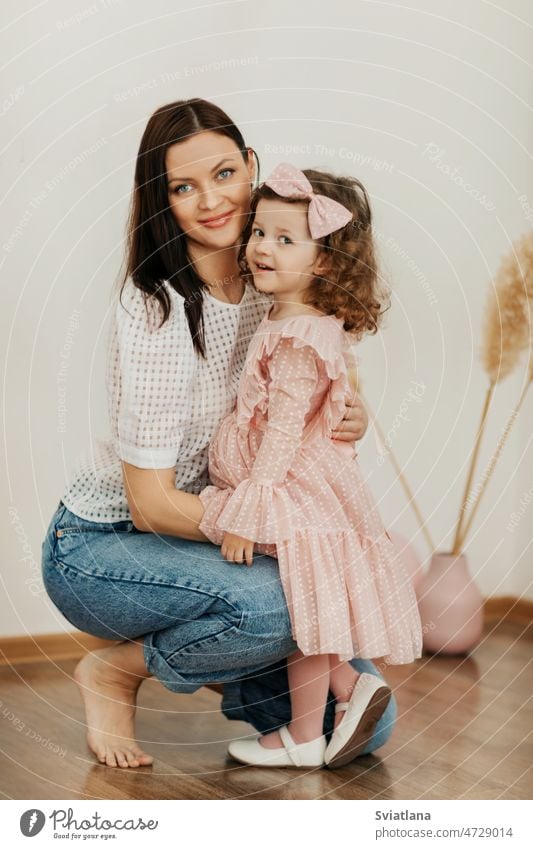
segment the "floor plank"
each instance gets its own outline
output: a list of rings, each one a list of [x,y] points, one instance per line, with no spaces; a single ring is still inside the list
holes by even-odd
[[[508,622],[488,626],[482,642],[469,657],[424,656],[415,665],[390,667],[385,672],[399,703],[399,720],[391,740],[374,755],[360,758],[338,771],[314,770],[253,769],[237,764],[226,756],[227,741],[253,731],[246,723],[228,721],[219,713],[220,697],[204,688],[192,696],[172,694],[153,679],[141,686],[137,728],[142,745],[155,756],[154,767],[135,770],[108,769],[97,764],[86,746],[81,699],[72,681],[73,661],[26,664],[0,669],[0,792],[3,798],[24,799],[413,799],[532,799],[533,783],[532,627]]]

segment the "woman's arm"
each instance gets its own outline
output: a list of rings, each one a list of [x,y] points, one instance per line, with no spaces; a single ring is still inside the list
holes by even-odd
[[[337,430],[332,431],[331,438],[339,441],[352,443],[361,439],[366,432],[368,425],[368,414],[362,402],[357,395],[346,401],[346,407],[345,416]]]
[[[116,309],[113,341],[108,362],[108,381],[112,429],[115,449],[121,460],[126,497],[134,525],[141,531],[172,535],[188,539],[205,541],[206,537],[197,529],[204,509],[197,496],[176,489],[175,464],[179,457],[184,425],[190,420],[190,388],[194,375],[194,355],[188,326],[181,303],[175,298],[170,318],[160,328],[158,311],[152,302],[145,303],[142,293],[129,282]]]
[[[122,465],[124,482],[129,508],[134,526],[140,531],[165,534],[198,541],[208,541],[207,537],[199,530],[198,526],[204,513],[204,509],[198,496],[190,493],[183,492],[175,488],[175,468],[149,469],[140,468],[123,461]]]
[[[339,441],[352,443],[361,439],[366,432],[368,425],[368,414],[362,402],[357,394],[358,388],[358,376],[355,364],[355,360],[351,360],[352,365],[348,369],[348,378],[352,392],[350,396],[346,400],[345,416],[338,429],[332,432],[331,438]]]

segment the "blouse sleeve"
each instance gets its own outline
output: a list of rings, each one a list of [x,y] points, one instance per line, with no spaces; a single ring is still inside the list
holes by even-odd
[[[122,294],[122,303],[117,303],[111,335],[108,365],[108,393],[113,439],[118,454],[121,459],[141,468],[170,468],[176,465],[183,433],[183,427],[190,415],[189,390],[193,377],[194,361],[191,350],[190,335],[181,304],[173,302],[171,315],[161,328],[157,303],[146,306],[143,293],[129,281]]]
[[[241,482],[228,500],[217,522],[217,527],[221,530],[231,532],[256,542],[275,542],[289,535],[294,522],[294,506],[290,501],[284,488],[286,478],[302,439],[306,416],[310,408],[311,397],[316,389],[318,376],[317,353],[309,344],[295,346],[293,337],[282,338],[274,350],[269,365],[270,377],[267,426],[249,479]]]

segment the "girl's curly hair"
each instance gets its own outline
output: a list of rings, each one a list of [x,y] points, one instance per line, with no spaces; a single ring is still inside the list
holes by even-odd
[[[307,169],[303,172],[311,184],[314,192],[329,197],[347,207],[353,214],[353,220],[340,229],[315,241],[329,257],[327,276],[315,277],[304,294],[305,303],[329,315],[344,319],[344,329],[352,334],[358,340],[367,333],[375,334],[380,326],[383,313],[390,307],[389,288],[379,286],[379,279],[372,228],[372,215],[367,192],[360,181],[351,177],[340,177],[313,169]],[[302,203],[302,199],[282,198],[263,182],[254,192],[251,201],[251,213],[243,233],[238,257],[240,269],[245,280],[254,280],[245,257],[246,247],[251,235],[257,205],[261,199],[280,200],[284,203]]]

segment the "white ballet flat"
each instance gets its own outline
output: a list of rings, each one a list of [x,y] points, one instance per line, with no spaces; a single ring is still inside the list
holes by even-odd
[[[337,703],[335,712],[345,711],[345,715],[333,733],[325,753],[325,764],[330,768],[336,768],[345,765],[355,758],[363,749],[373,734],[377,723],[386,709],[392,694],[391,690],[380,677],[367,673],[361,673],[356,683],[349,702]]]
[[[324,757],[327,745],[325,735],[312,741],[300,744],[295,743],[286,725],[278,729],[284,748],[268,749],[259,743],[259,737],[249,740],[236,740],[231,742],[228,748],[228,753],[236,760],[245,764],[266,767],[290,767],[303,768],[320,767],[324,765]]]

